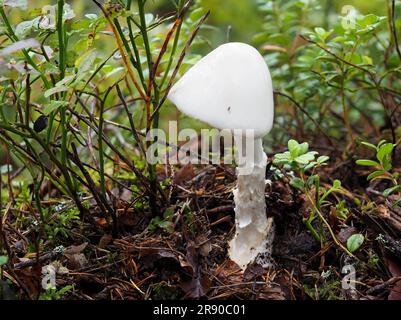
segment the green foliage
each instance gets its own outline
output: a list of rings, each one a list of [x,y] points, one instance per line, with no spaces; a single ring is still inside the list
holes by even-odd
[[[44,229],[50,238],[66,237],[73,221],[78,219],[77,209],[82,218],[85,214],[81,191],[88,191],[111,223],[114,236],[118,233],[116,209],[109,202],[110,186],[117,181],[113,180],[114,170],[118,171],[117,176],[130,175],[141,199],[134,204],[143,206],[143,201],[148,201],[148,206],[156,216],[159,201],[164,191],[157,180],[155,166],[148,164],[145,160],[148,143],[142,134],[159,127],[160,112],[165,103],[168,92],[180,72],[185,71],[200,55],[190,53],[189,48],[207,15],[204,9],[194,4],[189,11],[184,10],[185,0],[174,1],[174,10],[165,15],[157,15],[146,11],[152,5],[146,0],[135,1],[99,1],[96,13],[80,14],[64,0],[58,0],[54,6],[43,1],[44,7],[32,9],[32,3],[8,0],[0,4],[0,40],[2,48],[0,52],[0,140],[10,152],[12,162],[17,164],[15,169],[23,168],[17,177],[24,182],[24,188],[31,186],[23,200],[29,207],[33,201],[39,218],[34,218],[37,224],[46,224]],[[60,213],[55,213],[42,206],[43,197],[41,190],[45,183],[73,201],[77,208]]]
[[[310,281],[308,278],[303,286],[306,294],[310,297],[315,300],[341,300],[341,279],[337,278],[335,273],[330,270],[324,271],[320,275],[317,273],[312,275]]]
[[[47,237],[50,241],[56,241],[60,239],[67,238],[70,236],[72,228],[74,224],[78,224],[80,220],[80,215],[79,211],[75,208],[70,208],[64,209],[63,204],[59,204],[54,210],[44,210],[45,225],[45,229]]]
[[[74,289],[75,288],[71,285],[67,285],[59,289],[51,288],[46,290],[46,292],[40,294],[39,300],[61,300],[66,294]]]
[[[336,216],[337,216],[339,220],[343,222],[346,221],[349,216],[349,210],[346,206],[346,201],[344,200],[342,200],[338,202],[335,207]]]
[[[162,218],[158,216],[152,219],[148,227],[149,232],[150,231],[154,231],[160,228],[164,230],[169,233],[173,233],[174,231],[174,225],[172,221],[174,216],[174,212],[175,211],[170,208],[164,212],[163,218]]]
[[[354,234],[349,237],[347,241],[347,246],[348,250],[352,253],[358,250],[362,245],[364,241],[364,236],[361,234]]]
[[[298,173],[302,176],[308,171],[313,171],[319,167],[324,165],[329,160],[329,156],[321,156],[316,159],[318,153],[314,151],[309,151],[309,144],[305,142],[301,144],[294,140],[288,140],[288,151],[281,153],[275,155],[273,162],[273,164],[278,165],[283,165],[285,170],[292,170]],[[290,184],[297,189],[304,190],[306,186],[304,181],[300,178],[295,176],[291,178]],[[312,178],[307,182],[310,184],[314,178]],[[313,175],[312,177],[317,177]]]
[[[356,161],[356,165],[357,164],[361,166],[373,167],[374,170],[367,178],[368,181],[380,180],[389,180],[393,185],[383,191],[383,196],[387,198],[388,197],[393,194],[401,194],[401,184],[399,181],[400,176],[398,172],[394,171],[393,173],[392,159],[393,151],[397,144],[387,143],[383,140],[376,146],[370,143],[362,142],[362,145],[375,151],[376,160],[362,159]],[[394,205],[395,206],[401,203],[401,198],[395,202]]]
[[[296,141],[292,139],[288,141],[288,151],[281,153],[275,155],[274,164],[281,165],[286,165],[290,168],[294,170],[301,171],[306,171],[324,163],[330,159],[326,156],[319,157],[315,162],[315,157],[318,153],[314,151],[309,151],[309,144],[306,142],[300,144]]]
[[[333,2],[312,0],[308,1],[298,0],[284,0],[280,1],[258,0],[260,10],[265,16],[265,23],[261,32],[255,36],[254,40],[265,53],[265,57],[272,74],[275,89],[278,93],[276,121],[282,125],[273,130],[272,141],[286,141],[289,135],[294,135],[299,132],[314,134],[318,129],[320,134],[336,139],[354,140],[354,129],[364,118],[378,126],[384,125],[386,105],[380,98],[386,90],[400,92],[401,86],[397,79],[400,73],[398,53],[391,44],[393,37],[386,26],[391,18],[372,14],[364,15],[356,11],[345,16],[341,11],[341,6],[336,7]],[[401,21],[398,14],[396,24]],[[282,131],[283,125],[288,129]],[[288,103],[294,108],[289,109]]]
[[[379,257],[376,253],[370,252],[369,253],[369,258],[368,262],[369,266],[371,266],[373,268],[377,268],[380,262],[380,258]]]
[[[355,161],[357,164],[363,166],[372,166],[378,168],[380,172],[384,171],[387,172],[391,170],[392,166],[391,159],[393,150],[396,145],[391,143],[387,143],[383,140],[376,146],[366,142],[362,142],[362,146],[363,145],[376,151],[376,157],[378,161],[369,160],[363,159]],[[369,177],[368,180],[372,180],[380,176]]]
[[[1,267],[6,264],[7,264],[8,260],[8,257],[6,256],[1,255],[0,258],[0,267]]]
[[[290,184],[295,188],[304,193],[311,209],[308,217],[304,218],[304,222],[317,241],[321,242],[324,235],[322,227],[317,231],[313,224],[317,216],[321,222],[325,224],[331,232],[330,226],[327,222],[322,213],[323,206],[332,205],[328,198],[332,193],[341,192],[341,181],[335,180],[332,186],[327,189],[323,188],[320,183],[320,177],[316,172],[317,169],[325,165],[330,158],[327,156],[318,156],[318,153],[314,151],[309,151],[309,145],[305,142],[301,144],[294,140],[289,140],[288,145],[288,151],[275,155],[273,162],[274,165],[282,165],[284,169],[288,171],[287,176],[290,176]],[[347,212],[344,203],[339,202],[334,206],[340,213],[339,219],[344,219]],[[332,235],[336,242],[334,235]]]

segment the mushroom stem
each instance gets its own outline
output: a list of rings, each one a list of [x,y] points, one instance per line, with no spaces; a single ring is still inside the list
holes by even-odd
[[[233,239],[230,243],[229,254],[230,258],[235,262],[244,270],[249,263],[256,262],[264,267],[270,267],[272,264],[271,254],[274,235],[274,229],[273,218],[267,218],[266,213],[265,190],[266,183],[265,176],[267,161],[267,157],[263,149],[262,139],[258,138],[239,136],[235,136],[234,139],[238,150],[237,187],[233,192],[234,196],[235,208],[236,231]]]

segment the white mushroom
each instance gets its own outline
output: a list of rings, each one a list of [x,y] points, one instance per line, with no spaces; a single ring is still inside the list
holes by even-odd
[[[189,70],[175,85],[171,90],[168,97],[183,113],[207,123],[212,126],[219,129],[230,129],[234,134],[234,140],[239,153],[239,158],[237,171],[238,181],[234,194],[236,221],[236,232],[234,238],[230,243],[229,255],[231,259],[244,269],[254,260],[265,267],[271,266],[271,247],[274,235],[273,219],[266,216],[265,188],[266,183],[265,176],[267,157],[263,150],[262,137],[271,130],[274,114],[274,107],[272,83],[268,68],[263,58],[255,48],[243,43],[228,43],[219,47],[203,58]]]

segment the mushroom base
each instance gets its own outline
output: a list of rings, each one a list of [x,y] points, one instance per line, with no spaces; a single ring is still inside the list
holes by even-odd
[[[266,213],[265,190],[266,183],[265,174],[267,159],[261,145],[258,150],[259,155],[255,155],[256,162],[250,171],[248,166],[245,172],[244,168],[238,168],[238,177],[237,186],[234,191],[236,230],[234,238],[230,241],[229,248],[229,253],[230,259],[237,263],[242,269],[246,269],[248,264],[255,262],[265,267],[272,267],[272,245],[274,238],[274,225],[273,218],[267,218]]]

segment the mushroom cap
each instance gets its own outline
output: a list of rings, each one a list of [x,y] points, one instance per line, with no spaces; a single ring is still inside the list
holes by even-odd
[[[273,123],[274,111],[274,106],[272,82],[269,70],[264,59],[256,49],[248,44],[234,42],[221,45],[203,58],[185,73],[183,77],[173,86],[168,95],[168,99],[177,106],[180,111],[194,118],[207,123],[215,128],[232,130],[236,129],[253,130],[254,137],[262,137],[270,131]]]

